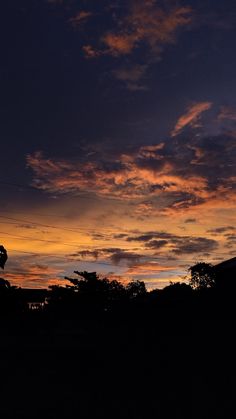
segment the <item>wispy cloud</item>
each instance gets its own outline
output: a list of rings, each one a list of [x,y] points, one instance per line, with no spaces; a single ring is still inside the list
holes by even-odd
[[[148,65],[134,64],[136,65],[131,65],[123,67],[121,67],[118,69],[113,71],[113,75],[119,80],[125,83],[126,87],[131,91],[146,90],[149,88],[142,82],[140,82],[143,78],[148,67]]]
[[[164,231],[157,231],[155,232],[147,232],[140,235],[133,235],[127,236],[126,240],[130,242],[134,242],[143,243],[146,248],[153,251],[163,249],[170,251],[177,255],[186,254],[199,254],[216,250],[218,248],[218,244],[215,240],[202,237],[188,236],[183,236],[174,234]]]
[[[222,226],[224,227],[219,227],[213,228],[207,231],[207,233],[209,233],[213,235],[217,235],[226,233],[230,231],[232,231],[236,229],[236,227],[232,226]]]
[[[85,259],[88,260],[99,259],[103,259],[109,261],[115,265],[119,265],[123,263],[128,266],[132,266],[138,263],[143,256],[135,252],[130,251],[120,248],[96,248],[92,250],[85,250],[79,251],[71,255],[69,255],[77,260]]]
[[[156,1],[132,1],[128,12],[123,18],[118,21],[118,29],[107,32],[102,38],[102,41],[106,47],[105,52],[114,56],[125,55],[129,55],[144,42],[151,51],[156,54],[160,54],[162,48],[166,44],[174,43],[176,39],[176,33],[179,28],[184,27],[190,23],[192,19],[192,10],[188,7],[178,7],[167,10],[158,6]]]
[[[131,276],[138,275],[142,275],[159,274],[163,272],[170,272],[177,268],[176,267],[164,266],[157,262],[153,261],[149,262],[145,262],[137,264],[129,268],[129,270],[125,273],[128,275],[133,275]]]
[[[54,193],[77,193],[92,192],[102,196],[107,196],[119,199],[135,199],[147,196],[159,195],[164,192],[174,192],[199,193],[207,187],[207,181],[201,176],[191,175],[186,179],[184,175],[175,175],[174,168],[169,162],[158,164],[158,155],[156,167],[150,161],[150,166],[147,160],[144,168],[143,161],[139,163],[139,156],[133,156],[125,155],[121,156],[119,162],[115,161],[108,162],[104,164],[96,161],[72,163],[64,160],[45,159],[42,154],[38,152],[27,157],[28,166],[34,171],[35,175],[34,186],[46,191]]]
[[[187,28],[192,21],[193,17],[193,12],[191,8],[186,6],[172,7],[163,7],[155,0],[144,1],[140,0],[129,0],[124,5],[120,4],[117,12],[110,15],[110,19],[112,22],[112,29],[108,30],[103,29],[98,39],[94,40],[91,32],[91,42],[85,44],[82,48],[86,58],[92,58],[106,56],[131,58],[129,62],[112,71],[113,76],[124,83],[127,88],[132,91],[147,90],[146,84],[140,82],[148,69],[152,64],[160,60],[163,50],[167,45],[174,44],[178,38],[178,34],[181,29]],[[140,48],[143,49],[142,62],[137,61],[136,58],[132,59],[134,52]],[[71,23],[78,21],[80,25],[81,17],[79,14],[79,19],[71,20]]]
[[[31,288],[47,288],[49,284],[54,284],[58,283],[59,279],[59,275],[64,273],[64,270],[60,268],[40,262],[32,262],[33,257],[19,257],[9,262],[5,275],[6,279],[10,280],[12,284],[21,284],[22,287]],[[63,279],[61,282],[63,283]]]
[[[228,106],[222,106],[218,115],[218,120],[221,121],[225,120],[236,121],[236,109]]]
[[[67,21],[74,27],[77,28],[79,28],[93,15],[92,12],[83,10],[77,13]]]
[[[174,129],[171,134],[174,136],[178,135],[186,126],[189,126],[193,128],[198,127],[199,127],[200,121],[200,117],[202,113],[207,111],[212,107],[212,103],[210,102],[199,102],[190,106],[187,110],[187,112],[180,117],[177,122]]]

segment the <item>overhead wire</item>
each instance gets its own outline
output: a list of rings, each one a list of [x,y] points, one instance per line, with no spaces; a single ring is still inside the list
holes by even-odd
[[[42,227],[51,228],[55,229],[68,231],[73,232],[78,232],[81,230],[90,231],[94,231],[94,228],[90,227],[75,227],[71,228],[63,226],[58,226],[60,227],[50,224],[45,224],[34,221],[32,221],[26,220],[21,218],[21,219],[13,217],[10,217],[2,215],[0,211],[0,218],[2,218],[8,220],[19,222],[26,224],[39,226]],[[113,231],[108,228],[100,226],[99,225],[99,229],[110,231]]]

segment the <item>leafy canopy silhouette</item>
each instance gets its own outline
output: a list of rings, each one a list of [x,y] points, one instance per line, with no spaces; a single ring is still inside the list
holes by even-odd
[[[203,289],[210,288],[214,287],[216,283],[215,282],[216,278],[214,266],[212,264],[204,262],[198,262],[198,263],[192,266],[187,270],[190,271],[191,277],[189,282],[193,289]]]
[[[6,248],[5,250],[4,246],[0,245],[0,266],[3,270],[5,265],[5,264],[8,258]]]

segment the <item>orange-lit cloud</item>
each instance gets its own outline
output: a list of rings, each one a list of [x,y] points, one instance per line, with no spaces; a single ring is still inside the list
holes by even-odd
[[[82,48],[82,49],[84,53],[86,58],[94,58],[99,56],[100,55],[98,51],[97,51],[90,45],[84,45]]]
[[[212,107],[212,103],[210,102],[199,102],[192,105],[188,108],[186,113],[180,117],[176,124],[174,129],[171,134],[174,136],[178,135],[186,126],[197,127],[199,126],[199,119],[202,113],[207,111]]]
[[[166,44],[173,43],[175,40],[177,28],[178,29],[187,25],[191,22],[192,18],[191,14],[192,10],[188,7],[183,7],[173,8],[167,11],[159,7],[155,1],[134,1],[136,2],[131,2],[130,11],[124,18],[119,21],[119,29],[108,32],[101,38],[106,48],[106,53],[116,56],[123,55],[127,55],[131,53],[139,46],[141,42],[145,42],[153,53],[159,54],[162,47]]]
[[[116,265],[123,263],[128,266],[132,266],[138,262],[142,257],[142,255],[138,254],[138,253],[119,248],[95,248],[92,250],[85,250],[79,251],[74,254],[70,255],[70,256],[76,258],[74,259],[80,260],[84,258],[87,260],[93,260],[93,259],[97,260],[98,258],[102,259],[107,260]]]
[[[160,168],[144,167],[139,166],[133,156],[122,155],[119,163],[114,162],[114,167],[108,168],[101,166],[99,162],[89,162],[81,164],[80,161],[76,164],[61,160],[55,160],[45,159],[41,153],[37,153],[27,157],[28,166],[34,171],[35,175],[34,186],[46,191],[54,193],[75,193],[92,192],[102,196],[110,196],[122,199],[135,199],[140,197],[158,195],[168,192],[178,192],[178,191],[195,194],[203,194],[205,197],[204,191],[207,185],[206,181],[203,177],[195,175],[190,175],[186,178],[182,175],[176,175],[174,168],[170,163],[164,163]]]
[[[163,49],[166,45],[174,44],[178,38],[178,33],[181,29],[188,28],[193,19],[193,11],[190,7],[184,6],[167,5],[161,6],[157,0],[127,0],[127,2],[118,2],[119,6],[114,13],[111,7],[102,7],[98,14],[93,13],[89,10],[80,10],[68,19],[69,24],[75,28],[81,29],[91,16],[95,18],[101,33],[96,33],[96,39],[94,36],[94,26],[92,25],[87,27],[85,41],[82,50],[86,58],[93,58],[101,56],[123,57],[132,55],[139,48],[144,46],[145,56],[142,62],[126,63],[112,71],[112,74],[119,80],[125,84],[128,89],[132,91],[147,90],[147,86],[140,82],[150,65],[160,60]],[[102,16],[107,17],[108,14],[111,22],[111,29],[105,29],[102,20]],[[48,0],[49,2],[54,3],[64,4],[64,0]]]
[[[85,45],[82,48],[86,58],[93,58],[108,55],[115,57],[129,56],[137,49],[141,46],[145,48],[145,64],[136,62],[123,65],[111,72],[119,80],[123,82],[130,91],[140,91],[147,90],[147,86],[141,82],[151,64],[159,60],[164,47],[166,45],[175,43],[178,35],[178,31],[189,26],[193,18],[193,13],[191,7],[162,7],[155,1],[144,1],[140,0],[134,1],[129,0],[125,6],[121,16],[113,15],[113,28],[100,35],[99,42],[92,42]]]
[[[128,269],[124,274],[129,280],[134,279],[138,279],[145,282],[148,290],[156,288],[162,288],[169,285],[170,281],[174,282],[179,281],[183,281],[184,274],[180,275],[181,270],[176,264],[172,266],[167,266],[154,261],[148,262],[140,263]]]
[[[59,280],[59,275],[63,273],[63,269],[57,268],[43,264],[37,263],[32,263],[29,258],[25,259],[20,258],[16,261],[10,264],[9,268],[6,269],[5,275],[4,275],[6,279],[10,280],[12,284],[19,285],[26,288],[46,288],[50,285],[57,284]],[[62,284],[66,283],[65,279],[60,281],[61,285]]]
[[[97,196],[111,198],[129,202],[141,200],[135,208],[135,215],[140,215],[158,210],[167,215],[176,212],[184,212],[193,208],[208,207],[216,208],[222,206],[222,208],[231,208],[235,201],[236,185],[234,165],[236,156],[236,146],[234,137],[225,134],[214,136],[214,142],[211,136],[191,136],[191,131],[188,139],[183,139],[179,134],[174,142],[166,141],[151,145],[142,146],[134,151],[114,157],[108,155],[104,158],[99,158],[98,151],[86,158],[71,161],[69,160],[52,158],[47,160],[40,152],[27,156],[27,165],[33,170],[34,176],[33,185],[38,188],[47,192],[57,194],[71,194],[92,193]],[[182,120],[176,124],[176,131],[186,124],[190,125],[196,121],[201,113],[210,108],[211,103],[201,103],[194,106]]]
[[[146,262],[137,264],[131,267],[127,270],[126,275],[132,276],[139,275],[158,274],[164,272],[170,272],[178,268],[177,266],[171,266],[173,267],[164,266],[157,262],[153,261],[154,262]]]
[[[83,10],[79,12],[74,16],[69,19],[69,23],[71,23],[74,27],[78,28],[79,27],[88,20],[88,18],[92,16],[92,13],[88,11]]]

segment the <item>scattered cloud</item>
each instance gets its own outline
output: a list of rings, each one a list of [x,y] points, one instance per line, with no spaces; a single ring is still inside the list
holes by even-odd
[[[154,206],[152,202],[150,201],[145,201],[135,205],[134,211],[136,215],[141,219],[148,217],[149,217],[153,214],[154,210]]]
[[[219,227],[207,230],[207,233],[214,234],[212,235],[218,234],[222,234],[236,229],[234,226],[225,226],[223,227]]]
[[[14,258],[13,262],[9,261],[5,274],[5,278],[11,281],[12,284],[21,285],[21,287],[30,288],[47,288],[48,285],[58,283],[60,275],[64,273],[64,270],[61,268],[51,266],[44,263],[32,263],[32,257]],[[63,280],[60,282],[63,283]]]
[[[140,254],[122,249],[118,248],[97,248],[99,249],[89,250],[85,250],[79,251],[69,256],[71,257],[75,257],[78,261],[78,258],[83,258],[88,260],[95,259],[97,260],[98,258],[108,260],[113,264],[115,265],[119,265],[123,263],[123,262],[128,266],[133,266],[133,265],[138,263],[142,257]]]
[[[176,175],[171,164],[167,162],[159,164],[157,158],[157,163],[155,168],[152,161],[146,163],[144,168],[144,161],[139,161],[139,157],[125,155],[121,156],[119,161],[102,162],[96,161],[82,162],[72,163],[64,160],[44,159],[42,153],[38,152],[33,155],[27,155],[27,165],[35,172],[34,186],[45,191],[53,193],[77,193],[92,192],[101,196],[105,196],[120,199],[134,199],[161,194],[162,193],[182,191],[196,193],[206,188],[207,184],[206,180],[202,177],[194,175],[190,176],[186,179],[184,175]]]
[[[73,27],[78,28],[80,28],[92,15],[92,13],[88,11],[83,10],[79,12],[74,16],[69,19],[69,23],[71,23]]]
[[[187,214],[187,210],[202,208],[233,208],[236,203],[236,181],[235,170],[236,148],[235,138],[231,134],[225,133],[214,135],[204,134],[202,129],[200,135],[194,135],[190,129],[188,136],[176,135],[174,140],[167,139],[156,143],[140,147],[121,154],[99,154],[97,149],[95,153],[85,154],[81,153],[77,159],[47,158],[40,151],[27,156],[27,165],[33,172],[33,186],[46,192],[56,195],[63,194],[78,195],[91,193],[102,198],[122,200],[133,204],[132,215],[141,220],[153,215],[161,214],[166,216],[180,212]],[[187,113],[188,117],[183,117],[182,122],[177,122],[176,127],[177,131],[187,124],[194,125],[202,113],[211,107],[211,102],[202,102],[194,105]],[[195,223],[196,213],[189,212],[185,224]]]
[[[90,259],[90,258],[94,259],[98,259],[100,252],[97,250],[82,250],[70,255],[70,257],[75,257],[78,261],[78,258],[85,258]]]
[[[221,121],[225,120],[236,121],[236,109],[228,106],[222,106],[218,115],[218,120]]]
[[[113,253],[110,258],[112,263],[116,264],[114,265],[118,265],[123,261],[125,261],[128,266],[133,266],[133,265],[138,263],[140,260],[142,256],[135,253],[124,250],[120,250]]]
[[[164,247],[168,244],[168,241],[166,240],[152,240],[147,243],[146,242],[146,247],[150,249],[158,250]]]
[[[94,41],[91,30],[91,42],[85,44],[82,48],[86,58],[94,58],[99,56],[126,57],[128,58],[133,55],[137,49],[143,48],[144,54],[142,63],[135,61],[112,71],[112,74],[119,80],[123,82],[130,91],[138,91],[147,90],[147,86],[141,81],[150,65],[160,60],[163,50],[166,45],[174,44],[177,40],[180,29],[187,28],[192,21],[193,17],[193,12],[191,8],[186,6],[181,6],[163,7],[155,0],[144,1],[138,0],[134,1],[128,0],[124,5],[120,4],[115,13],[113,12],[108,19],[112,21],[112,29],[108,30],[102,29],[100,35]],[[89,16],[80,13],[69,21],[74,25],[79,24]],[[110,12],[112,10],[105,8]]]
[[[176,235],[168,232],[162,231],[157,232],[147,232],[143,234],[139,235],[132,235],[127,237],[126,240],[130,242],[135,241],[140,243],[144,243],[145,247],[152,250],[158,250],[165,248],[165,250],[175,253],[176,255],[187,254],[197,254],[214,251],[218,248],[218,243],[214,240],[202,237],[186,236],[182,236]]]
[[[210,102],[199,102],[192,105],[188,108],[186,113],[179,118],[176,124],[174,129],[171,134],[172,136],[173,137],[179,134],[186,126],[191,126],[189,127],[193,128],[199,127],[200,122],[199,121],[202,114],[202,113],[207,111],[212,107],[212,103]]]
[[[126,86],[128,90],[133,91],[147,90],[149,88],[141,82],[141,81],[147,70],[148,66],[144,65],[137,64],[135,65],[125,67],[121,67],[118,69],[113,71],[113,75],[119,80],[125,83]]]
[[[149,262],[147,262],[139,263],[129,268],[127,272],[125,273],[128,275],[148,275],[159,274],[165,272],[170,272],[177,268],[176,267],[164,266],[157,262],[153,261]]]
[[[83,51],[86,58],[94,58],[99,57],[99,52],[98,52],[90,45],[84,45],[82,48]]]
[[[182,241],[178,240],[177,246],[173,249],[173,252],[178,255],[187,254],[203,253],[207,252],[211,252],[215,251],[218,247],[218,245],[217,241],[211,239],[199,237],[184,237]]]
[[[192,10],[188,7],[176,7],[169,10],[159,7],[156,1],[136,1],[130,3],[130,7],[128,12],[123,18],[118,21],[118,29],[107,32],[102,38],[102,41],[106,48],[106,53],[115,56],[126,55],[130,54],[144,42],[153,53],[159,55],[164,45],[167,44],[174,43],[176,39],[176,33],[179,28],[187,26],[192,21]]]

